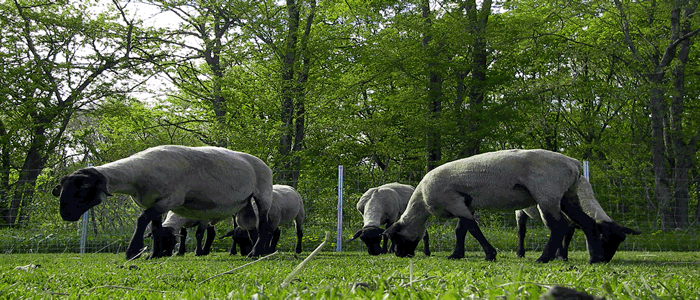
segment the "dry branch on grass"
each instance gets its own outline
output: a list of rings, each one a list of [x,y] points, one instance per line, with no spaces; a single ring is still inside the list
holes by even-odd
[[[242,268],[253,264],[270,257],[277,254],[278,253],[277,251],[273,253],[258,259],[254,261],[240,266],[228,271],[215,275],[204,280],[197,284],[201,284],[208,281],[212,279],[226,274],[230,274],[235,271]]]
[[[325,234],[324,241],[305,259],[287,276],[281,284],[281,288],[284,288],[289,285],[289,284],[296,276],[315,255],[324,247],[327,242],[329,236],[329,232],[325,232]]]
[[[94,287],[86,291],[85,294],[88,294],[99,288],[109,288],[122,289],[136,291],[153,292],[165,294],[166,293],[183,293],[179,291],[164,291],[145,289],[141,289],[128,287],[111,285],[102,285],[104,286],[100,286]]]

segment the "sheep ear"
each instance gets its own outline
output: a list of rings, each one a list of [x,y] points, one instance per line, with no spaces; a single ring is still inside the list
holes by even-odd
[[[401,224],[399,223],[394,223],[394,224],[385,230],[382,234],[383,235],[390,238],[397,232],[401,229]]]
[[[56,185],[52,190],[52,195],[58,197],[59,197],[61,192],[62,187],[59,183],[59,185]]]
[[[362,230],[358,230],[351,239],[347,241],[348,243],[351,242],[356,239],[362,234],[363,230],[361,229]]]
[[[637,235],[641,234],[641,231],[638,231],[624,226],[620,226],[620,227],[625,234]]]
[[[98,182],[96,186],[99,190],[103,191],[107,196],[112,196],[111,192],[110,194],[107,188],[107,179],[103,177]]]

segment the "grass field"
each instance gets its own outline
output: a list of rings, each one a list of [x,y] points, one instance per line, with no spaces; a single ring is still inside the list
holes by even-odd
[[[552,285],[561,285],[610,299],[700,299],[700,252],[644,252],[624,251],[617,254],[610,264],[587,265],[588,254],[580,251],[571,252],[571,260],[538,264],[534,262],[540,253],[530,252],[525,260],[516,258],[514,252],[501,251],[496,262],[486,262],[482,252],[468,252],[464,259],[456,261],[446,259],[448,252],[436,252],[431,258],[420,254],[410,259],[386,255],[371,257],[364,252],[357,251],[340,253],[324,251],[314,257],[287,287],[279,287],[283,280],[310,252],[299,255],[283,252],[232,272],[204,281],[211,277],[254,261],[220,251],[204,257],[196,257],[190,252],[184,256],[150,260],[139,259],[127,262],[123,253],[115,254],[100,253],[90,254],[0,254],[0,299],[274,299],[536,299]]]

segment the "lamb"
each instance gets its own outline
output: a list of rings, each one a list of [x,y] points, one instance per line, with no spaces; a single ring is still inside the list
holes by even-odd
[[[401,215],[405,210],[409,200],[414,190],[413,186],[397,183],[390,183],[377,187],[368,189],[360,198],[356,206],[357,210],[363,215],[363,228],[357,231],[347,243],[351,242],[359,237],[367,246],[369,255],[377,255],[394,251],[391,249],[387,250],[387,243],[389,239],[385,237],[382,245],[383,230],[380,226],[385,225],[387,228],[397,221]],[[424,254],[430,256],[429,243],[429,238],[426,230],[423,237],[424,245]],[[393,244],[391,248],[395,248]]]
[[[445,218],[459,218],[455,231],[456,241],[454,252],[447,258],[456,259],[464,257],[464,239],[467,231],[478,241],[484,250],[487,262],[496,260],[496,249],[485,239],[472,214],[472,210],[511,211],[538,205],[544,221],[551,234],[542,254],[536,261],[544,263],[555,259],[555,252],[560,246],[568,228],[567,217],[579,226],[585,233],[589,247],[589,263],[609,262],[628,234],[639,234],[635,230],[622,226],[609,219],[594,198],[580,198],[576,192],[582,181],[580,174],[581,163],[577,160],[551,151],[536,149],[532,150],[507,150],[485,153],[443,164],[427,173],[418,185],[400,219],[384,232],[397,246],[396,255],[400,257],[412,256],[430,215]]]
[[[272,171],[262,160],[249,154],[216,147],[189,147],[173,145],[164,145],[150,148],[123,159],[100,166],[80,169],[67,176],[62,177],[59,184],[53,190],[53,195],[60,197],[60,214],[64,221],[77,221],[83,213],[92,207],[99,204],[114,193],[121,193],[131,195],[135,203],[146,210],[137,219],[135,230],[126,252],[126,259],[132,259],[139,254],[144,245],[143,238],[146,227],[151,222],[154,237],[152,258],[162,256],[162,249],[165,243],[164,238],[170,234],[162,228],[161,215],[170,210],[183,217],[197,220],[210,219],[221,219],[235,215],[249,215],[253,213],[252,204],[256,205],[261,216],[267,215],[272,202]],[[257,230],[260,234],[249,256],[259,256],[269,252],[268,246],[272,237],[273,229],[267,222],[267,218],[247,218],[255,221],[239,225],[250,230]]]
[[[305,217],[305,211],[301,197],[293,187],[286,185],[273,185],[273,200],[268,215],[268,219],[270,226],[275,229],[268,247],[272,253],[275,251],[281,232],[278,227],[281,225],[288,224],[294,220],[297,238],[297,243],[295,249],[295,253],[301,253],[302,249],[303,225]],[[247,247],[247,242],[240,232],[236,232],[237,228],[223,236],[233,236],[234,240],[232,245],[231,254],[235,254],[235,250],[236,244],[240,244],[242,255]],[[237,222],[243,221],[237,218]],[[249,231],[250,234],[254,235],[254,233]]]
[[[179,231],[179,247],[177,255],[183,255],[186,251],[186,246],[187,228],[196,227],[196,233],[195,235],[197,244],[195,252],[195,256],[203,256],[210,253],[211,246],[216,235],[215,226],[214,226],[219,220],[197,220],[184,218],[170,211],[163,222],[161,227],[165,230],[169,230],[172,232],[167,236],[175,236]],[[173,240],[172,242],[163,246],[163,251],[165,256],[170,256],[177,241]],[[204,245],[202,243],[205,231],[207,234],[207,238]]]

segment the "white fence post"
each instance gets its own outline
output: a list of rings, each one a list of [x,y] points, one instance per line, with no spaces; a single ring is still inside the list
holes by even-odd
[[[338,203],[337,207],[338,211],[337,218],[337,231],[336,252],[342,252],[342,233],[343,201],[343,165],[338,165]]]
[[[89,215],[87,210],[83,215],[82,218],[81,230],[80,241],[80,254],[84,254],[85,252],[86,240],[87,233],[88,227],[87,229]],[[92,167],[92,163],[88,163],[88,167]]]
[[[583,161],[583,175],[586,179],[590,181],[590,177],[589,162],[587,161]]]

